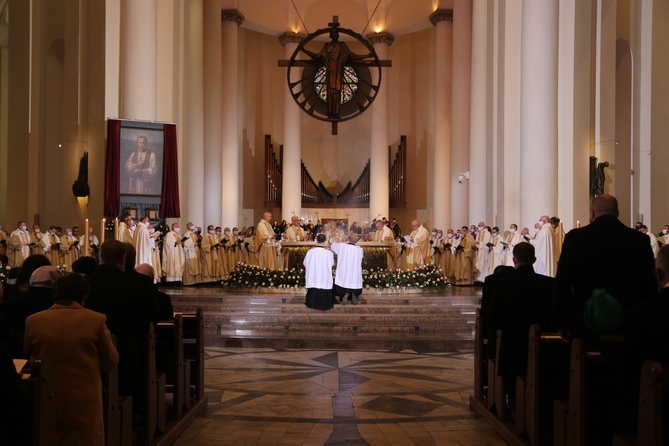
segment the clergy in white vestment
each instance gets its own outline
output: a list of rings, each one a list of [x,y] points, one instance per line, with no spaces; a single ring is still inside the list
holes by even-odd
[[[11,268],[20,267],[24,261],[30,254],[30,236],[27,230],[27,226],[25,221],[19,221],[16,229],[9,235],[7,243],[7,248],[8,266]]]
[[[363,283],[362,270],[363,251],[361,247],[355,245],[358,239],[358,234],[354,232],[349,233],[349,243],[333,243],[330,248],[337,256],[337,265],[335,277],[335,289],[334,294],[339,300],[342,305],[346,305],[348,297],[353,305],[356,305],[359,297],[362,292]]]
[[[60,257],[59,262],[63,267],[65,271],[70,272],[72,271],[71,266],[80,256],[80,243],[79,238],[74,236],[73,231],[69,228],[65,228],[65,234],[60,239]]]
[[[60,248],[60,238],[56,234],[56,228],[53,224],[49,229],[48,233],[49,247],[45,254],[49,259],[52,266],[59,266]]]
[[[307,238],[306,232],[300,224],[300,218],[294,215],[291,219],[291,225],[286,228],[284,232],[284,240],[290,242],[301,242],[306,240]],[[288,269],[288,249],[283,249],[281,252],[282,265],[282,269]]]
[[[508,233],[503,242],[505,249],[505,260],[504,265],[514,267],[513,256],[513,250],[516,245],[524,240],[516,224],[511,224]]]
[[[162,272],[162,264],[160,256],[160,242],[159,238],[162,233],[160,231],[156,231],[153,225],[149,224],[148,228],[150,237],[150,243],[152,255],[152,271],[155,283],[161,282]]]
[[[551,277],[555,277],[556,269],[556,261],[554,251],[554,237],[552,225],[550,224],[548,216],[544,215],[540,219],[538,223],[541,227],[535,238],[534,243],[536,260],[534,264],[534,269],[536,273]]]
[[[153,267],[153,260],[150,236],[148,225],[149,225],[149,220],[148,216],[142,216],[133,235],[133,245],[136,251],[136,261],[135,266],[146,263]]]
[[[331,221],[328,225],[329,229],[325,231],[325,235],[327,239],[330,244],[337,242],[342,242],[346,241],[346,234],[342,230],[338,228],[335,221]]]
[[[492,227],[492,240],[491,242],[493,246],[490,248],[489,271],[488,270],[489,275],[494,273],[495,269],[499,266],[505,264],[505,256],[506,252],[504,248],[503,240],[498,227]]]
[[[131,228],[135,227],[134,226],[134,222],[132,218],[129,214],[123,214],[121,223],[119,221],[119,227],[117,240],[121,241],[121,242],[133,244],[133,236]]]
[[[658,235],[658,242],[663,245],[667,244],[669,241],[669,225],[665,225]]]
[[[167,282],[177,282],[182,281],[183,271],[183,252],[181,238],[179,234],[180,230],[180,226],[179,223],[173,223],[171,227],[172,228],[165,236],[163,243],[163,247],[162,270]]]
[[[328,310],[334,307],[334,300],[332,292],[333,285],[332,270],[334,263],[333,253],[326,246],[326,236],[320,233],[316,238],[317,246],[310,249],[306,254],[303,263],[305,270],[305,286],[307,289],[305,304],[307,307],[319,310]]]
[[[417,220],[412,220],[412,231],[407,241],[406,252],[406,269],[411,270],[415,269],[430,262],[429,247],[429,242],[430,234],[426,228]]]
[[[479,272],[477,277],[475,277],[475,282],[484,282],[488,274],[489,276],[489,258],[490,258],[488,246],[492,241],[492,235],[483,222],[479,222],[478,227],[478,231],[474,245],[476,252],[476,269]]]

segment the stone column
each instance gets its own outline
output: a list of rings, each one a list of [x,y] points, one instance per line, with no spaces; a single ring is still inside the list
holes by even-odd
[[[389,153],[388,148],[389,144],[388,127],[388,72],[387,68],[382,68],[382,77],[379,91],[371,107],[372,116],[370,162],[370,192],[369,215],[370,221],[380,215],[390,219],[389,210]],[[394,42],[394,37],[390,33],[383,32],[365,36],[373,46],[380,60],[388,59],[388,47]]]
[[[436,26],[435,83],[434,154],[432,167],[433,175],[433,188],[432,193],[433,217],[430,226],[445,229],[451,224],[450,207],[451,196],[450,192],[451,160],[451,110],[452,94],[453,10],[438,9],[430,15],[430,22]]]
[[[522,55],[521,68],[521,137],[520,170],[520,225],[529,226],[543,214],[553,215],[557,210],[557,67],[558,41],[558,0],[548,0],[540,2],[529,1],[523,2],[521,48]]]
[[[212,14],[211,7],[216,7],[216,2],[207,2],[208,14],[204,16],[204,9],[202,0],[192,0],[185,5],[188,9],[187,48],[187,65],[185,70],[187,94],[184,119],[186,124],[180,129],[184,132],[183,139],[187,147],[187,156],[182,156],[184,169],[188,173],[182,177],[186,180],[187,199],[185,219],[200,225],[210,223],[218,223],[218,214],[215,221],[210,220],[211,215],[205,215],[205,208],[209,209],[210,202],[205,206],[204,201],[210,196],[205,194],[205,177],[208,176],[206,159],[218,152],[220,160],[220,132],[216,132],[218,145],[205,144],[205,138],[212,135],[209,114],[204,113],[205,102],[204,89],[220,88],[219,79],[213,69],[220,64],[208,62],[210,57],[204,58],[205,47],[209,55],[214,42],[220,42],[220,26],[217,12]],[[212,107],[212,97],[208,94],[206,105]],[[215,194],[209,194],[215,197],[216,207],[220,207],[220,201]],[[215,190],[220,190],[220,172],[218,172],[218,186]],[[220,117],[220,98],[214,103],[218,104]],[[205,79],[205,64],[208,75]],[[205,147],[210,148],[205,155]],[[206,23],[203,17],[207,17]],[[220,55],[220,44],[218,47]]]
[[[242,24],[245,17],[237,10],[222,10],[222,48],[221,55],[222,70],[221,74],[222,95],[220,99],[222,104],[221,122],[222,144],[222,166],[221,225],[239,226],[239,207],[241,190],[240,173],[241,169],[239,151],[238,112],[238,36],[238,26]]]
[[[236,225],[236,220],[233,222],[221,221],[222,209],[221,196],[226,193],[222,185],[222,111],[225,102],[222,92],[222,63],[226,63],[228,59],[222,56],[222,31],[226,22],[221,23],[221,10],[220,1],[214,0],[205,0],[203,18],[204,39],[203,46],[203,60],[204,68],[202,75],[204,88],[203,95],[203,115],[200,116],[204,125],[195,123],[203,132],[202,148],[194,147],[195,151],[189,160],[199,166],[201,170],[199,174],[193,171],[189,172],[202,178],[188,179],[195,182],[202,188],[200,197],[192,197],[203,205],[203,221],[198,221],[203,227],[210,224],[217,225]],[[235,63],[236,67],[236,39],[235,41]],[[193,196],[198,192],[193,191]],[[197,158],[199,152],[201,158]]]
[[[284,111],[283,115],[284,125],[283,159],[282,170],[282,218],[289,222],[293,215],[301,216],[301,205],[302,201],[301,190],[301,111],[292,96],[290,89],[285,86],[284,91]],[[290,32],[286,32],[279,37],[279,41],[284,48],[285,59],[290,59],[304,35]],[[299,70],[292,69],[293,81],[299,80]]]
[[[452,126],[450,168],[450,183],[451,211],[450,218],[447,222],[449,228],[455,229],[469,222],[469,181],[458,182],[458,173],[469,171],[469,142],[471,63],[472,29],[472,4],[470,0],[456,0],[454,4],[453,37],[453,56],[452,69],[453,73],[451,118]],[[447,227],[441,228],[446,232]]]
[[[122,84],[121,117],[127,119],[156,120],[156,110],[157,48],[157,5],[156,0],[123,0],[121,9],[122,13],[121,24],[122,28],[121,49]]]
[[[469,207],[469,214],[468,223],[476,223],[482,220],[487,221],[488,210],[486,209],[487,193],[487,162],[488,152],[486,144],[488,130],[487,125],[487,37],[488,33],[487,6],[487,0],[473,0],[472,25],[471,85],[470,94],[470,114],[469,165],[470,179],[458,185],[458,189],[467,182],[469,183],[469,194],[464,196]],[[458,225],[465,225],[463,221]]]

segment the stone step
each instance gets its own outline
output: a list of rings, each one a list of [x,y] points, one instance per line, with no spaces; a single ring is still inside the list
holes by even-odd
[[[273,294],[265,290],[256,293],[231,291],[215,287],[208,286],[196,288],[168,288],[163,290],[170,294],[175,311],[192,312],[199,308],[203,309],[206,341],[208,345],[249,347],[304,348],[409,349],[424,351],[441,351],[454,348],[473,347],[475,316],[480,300],[480,289],[448,289],[443,293],[427,293],[383,294],[376,292],[364,292],[357,305],[337,305],[331,310],[324,312],[307,308],[304,304],[304,292],[282,292]]]

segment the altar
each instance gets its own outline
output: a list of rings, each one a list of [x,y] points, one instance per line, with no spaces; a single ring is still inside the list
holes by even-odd
[[[359,242],[355,244],[363,249],[363,256],[362,269],[379,268],[388,269],[388,258],[390,249],[395,249],[394,243],[376,242]],[[303,268],[303,262],[307,251],[318,244],[314,241],[296,242],[285,241],[281,243],[281,250],[287,252],[287,262],[288,268]],[[335,266],[338,257],[335,253]]]

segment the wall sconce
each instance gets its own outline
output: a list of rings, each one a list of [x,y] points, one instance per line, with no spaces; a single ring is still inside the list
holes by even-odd
[[[465,179],[468,180],[470,180],[470,173],[468,170],[467,172],[463,172],[458,174],[458,183],[461,184],[462,184]]]

